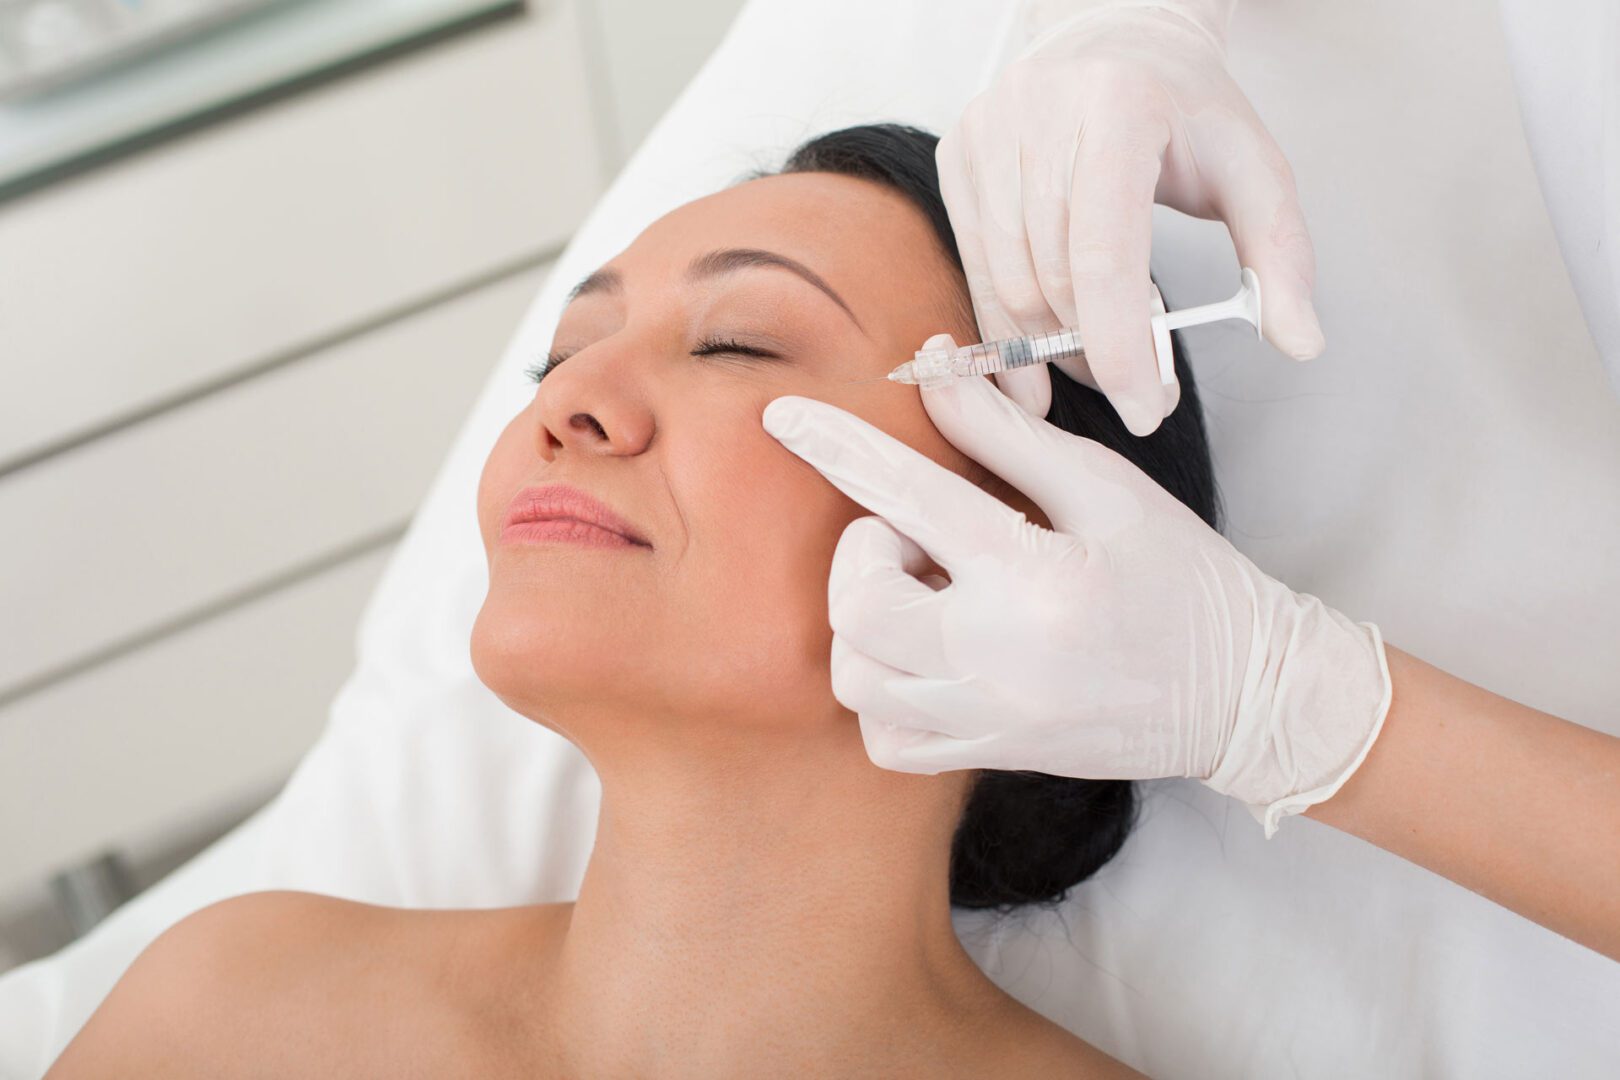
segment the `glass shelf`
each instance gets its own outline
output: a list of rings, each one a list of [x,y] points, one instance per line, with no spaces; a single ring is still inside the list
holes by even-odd
[[[369,62],[524,9],[526,0],[283,0],[111,68],[27,97],[0,102],[0,199],[30,190],[52,180]]]

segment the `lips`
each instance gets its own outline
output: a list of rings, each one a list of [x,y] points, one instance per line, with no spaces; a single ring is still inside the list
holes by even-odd
[[[510,503],[502,531],[502,541],[558,541],[580,543],[589,546],[652,546],[636,528],[600,501],[578,489],[561,482],[522,489]]]

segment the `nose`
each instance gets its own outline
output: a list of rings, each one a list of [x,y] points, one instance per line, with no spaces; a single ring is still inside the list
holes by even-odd
[[[541,456],[550,462],[559,451],[608,456],[633,456],[646,451],[655,430],[653,412],[642,395],[631,364],[609,354],[606,343],[581,351],[545,377],[537,392],[538,439]]]

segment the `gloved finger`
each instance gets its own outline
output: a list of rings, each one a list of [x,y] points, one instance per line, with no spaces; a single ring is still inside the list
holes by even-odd
[[[1132,117],[1116,121],[1101,121],[1083,135],[1075,156],[1068,239],[1070,272],[1075,293],[1076,327],[1084,344],[1089,373],[1133,435],[1145,435],[1156,429],[1165,414],[1164,393],[1160,384],[1150,322],[1150,280],[1151,212],[1165,143],[1157,137],[1147,141]]]
[[[1155,766],[1140,767],[1120,750],[1126,741],[1118,730],[1063,732],[1060,746],[1044,747],[994,733],[963,739],[899,724],[874,723],[874,739],[884,760],[883,767],[896,771],[931,775],[945,771],[967,768],[1008,770],[1031,769],[1059,776],[1089,779],[1139,779],[1172,774]]]
[[[1180,402],[1182,391],[1179,374],[1167,384],[1162,384],[1165,397],[1164,409],[1166,417],[1174,413]]]
[[[1014,323],[1002,309],[994,289],[982,236],[978,197],[965,138],[966,126],[979,122],[977,108],[971,103],[956,126],[941,139],[936,148],[936,161],[942,194],[960,255],[981,340],[991,340],[995,333],[989,327],[1000,327],[1005,334]]]
[[[993,377],[999,389],[1032,416],[1044,418],[1051,408],[1052,387],[1047,364],[1036,364],[993,374]]]
[[[952,674],[943,650],[941,621],[943,608],[949,598],[917,578],[932,562],[921,548],[878,517],[862,517],[849,524],[842,533],[833,557],[828,589],[829,622],[836,636],[856,651],[903,673],[941,677]]]
[[[1036,156],[1023,162],[1020,175],[1023,224],[1036,285],[1053,318],[1047,329],[1075,326],[1076,317],[1068,248],[1068,159],[1061,156]],[[1048,366],[1041,364],[996,374],[997,386],[1033,416],[1045,417],[1051,406],[1052,387]],[[1084,358],[1075,361],[1083,368]]]
[[[763,410],[764,429],[816,469],[847,496],[883,518],[916,543],[953,576],[969,557],[997,549],[1027,526],[1023,516],[973,484],[872,425],[826,402],[790,395],[775,399]]]
[[[1181,398],[1180,374],[1175,367],[1175,344],[1174,331],[1166,333],[1167,341],[1166,345],[1169,355],[1162,358],[1171,375],[1168,382],[1161,381],[1161,390],[1164,401],[1163,410],[1166,417],[1173,413]],[[1150,283],[1151,309],[1155,316],[1165,314],[1167,310],[1162,294],[1156,283]],[[1156,346],[1155,352],[1155,363],[1159,363],[1161,359]],[[1164,379],[1162,370],[1159,378]],[[1159,338],[1155,335],[1156,345]]]
[[[1010,319],[1009,325],[979,320],[986,341],[1008,336],[1044,333],[1062,326],[1042,290],[1025,225],[1020,149],[1014,137],[1004,137],[996,144],[997,156],[975,174],[975,187],[978,198],[978,226],[998,309]]]
[[[1072,181],[1069,171],[1072,162],[1067,154],[1046,154],[1026,161],[1020,175],[1023,223],[1036,280],[1044,300],[1059,326],[1074,327],[1077,315],[1068,241],[1070,217],[1069,200]]]
[[[936,775],[942,772],[999,766],[985,763],[993,735],[970,739],[960,739],[937,733],[896,726],[878,728],[872,737],[866,739],[868,754],[876,764],[893,771],[924,775]]]
[[[960,379],[942,387],[922,390],[921,398],[931,420],[948,441],[1038,504],[1058,532],[1083,537],[1088,520],[1104,513],[1113,514],[1130,495],[1117,490],[1122,479],[1134,466],[1095,441],[1075,436],[1027,414],[978,379]]]
[[[833,693],[838,702],[863,718],[916,730],[942,733],[956,737],[976,737],[994,729],[996,721],[1005,722],[1005,718],[992,709],[947,708],[946,716],[942,718],[911,704],[898,688],[925,682],[947,687],[953,684],[953,680],[923,680],[896,670],[856,650],[846,640],[834,635],[830,665]],[[965,680],[966,694],[976,701],[982,696],[976,686]],[[948,700],[949,695],[936,693],[929,701]]]
[[[932,776],[944,770],[928,759],[929,755],[925,753],[922,760],[915,763],[907,759],[906,754],[910,748],[937,741],[952,741],[945,737],[897,725],[865,715],[859,717],[859,725],[867,755],[876,766],[894,771]]]
[[[1245,174],[1243,183],[1218,193],[1218,208],[1222,210],[1241,265],[1254,269],[1263,289],[1264,312],[1262,322],[1264,335],[1277,349],[1297,360],[1308,360],[1322,353],[1325,342],[1312,300],[1315,278],[1314,250],[1292,173],[1280,149],[1268,139],[1254,153],[1270,167]]]
[[[884,684],[884,692],[899,706],[890,713],[902,724],[964,740],[976,739],[1003,730],[1016,721],[1011,715],[1012,707],[991,681],[973,674],[944,679],[909,676],[888,679]]]

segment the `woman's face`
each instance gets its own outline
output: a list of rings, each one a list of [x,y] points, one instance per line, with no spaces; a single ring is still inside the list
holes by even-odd
[[[976,341],[959,277],[922,215],[901,196],[873,183],[828,174],[794,174],[751,181],[676,209],[590,278],[565,310],[555,334],[553,355],[567,358],[546,373],[531,403],[507,425],[486,461],[477,512],[489,562],[489,590],[473,631],[472,654],[478,676],[510,706],[592,747],[589,717],[634,719],[638,739],[661,721],[688,739],[696,726],[711,730],[847,723],[830,690],[826,584],[833,549],[844,526],[865,512],[762,430],[761,411],[777,395],[796,394],[836,403],[957,472],[972,468],[931,426],[915,390],[878,379],[936,332]],[[643,542],[629,543],[583,528],[582,539],[502,537],[510,504],[522,490],[554,483],[576,488],[611,508]]]

